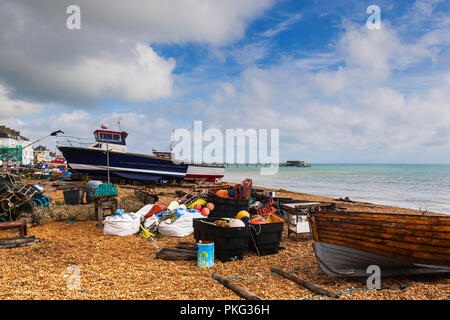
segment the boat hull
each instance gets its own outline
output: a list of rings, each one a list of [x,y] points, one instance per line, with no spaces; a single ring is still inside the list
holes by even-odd
[[[313,242],[314,249],[319,259],[318,263],[322,271],[329,275],[344,277],[366,277],[373,273],[368,271],[368,267],[375,265],[379,267],[382,277],[401,276],[424,274],[450,273],[450,267],[448,270],[441,266],[423,266],[410,263],[376,254],[339,245],[322,242]]]
[[[450,216],[440,215],[427,215],[351,212],[327,210],[314,212],[309,218],[312,236],[314,241],[314,249],[321,268],[324,272],[338,276],[367,276],[367,267],[371,265],[379,266],[383,276],[435,273],[450,273]]]
[[[174,179],[182,179],[186,176],[187,164],[175,164],[170,160],[144,155],[116,152],[111,151],[109,152],[89,148],[71,147],[58,147],[72,170],[78,173],[87,175],[94,178],[105,178],[108,174],[108,167],[109,169],[110,179],[142,181],[150,181],[167,178]]]
[[[209,181],[214,181],[217,179],[223,178],[224,176],[224,172],[225,168],[220,166],[213,166],[193,165],[189,165],[186,174],[186,178],[189,179],[206,179]]]

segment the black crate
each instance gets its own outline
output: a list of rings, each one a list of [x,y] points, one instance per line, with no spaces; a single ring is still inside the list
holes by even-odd
[[[197,242],[200,240],[210,241],[214,241],[214,247],[215,257],[221,261],[224,262],[243,259],[244,252],[248,247],[250,231],[248,225],[244,227],[234,228],[222,227],[200,222],[202,221],[213,222],[219,219],[217,218],[196,218],[198,219],[193,219],[194,237]]]
[[[223,198],[209,192],[208,197],[208,202],[212,202],[214,205],[214,210],[210,213],[208,217],[213,218],[225,218],[223,217],[231,218],[235,218],[238,212],[242,210],[249,211],[249,200],[240,200]]]
[[[71,190],[67,190],[63,191],[64,199],[66,204],[71,205],[75,205],[82,204],[85,192],[83,189],[75,189]]]
[[[275,222],[277,223],[255,224],[249,224],[250,231],[249,248],[252,251],[256,252],[260,256],[278,253],[282,236],[284,226],[284,222]]]

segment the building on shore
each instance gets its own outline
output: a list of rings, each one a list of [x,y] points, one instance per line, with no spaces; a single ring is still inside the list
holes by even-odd
[[[284,163],[280,164],[280,166],[285,167],[310,167],[312,166],[308,163],[304,161],[300,160],[289,160],[291,161],[287,161]]]
[[[34,162],[37,163],[42,163],[51,162],[52,160],[52,155],[50,151],[48,150],[46,146],[45,146],[40,145],[35,148],[34,149]]]
[[[33,148],[30,146],[26,147],[30,143],[28,138],[21,135],[19,131],[14,130],[0,124],[0,159],[4,164],[19,165],[32,165],[34,159]]]

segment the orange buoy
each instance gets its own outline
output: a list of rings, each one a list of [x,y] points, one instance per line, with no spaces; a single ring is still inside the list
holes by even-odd
[[[229,198],[228,193],[228,191],[226,190],[218,190],[216,193],[217,196],[223,198]]]
[[[253,224],[265,224],[266,222],[266,220],[262,217],[256,217],[252,219],[250,223]]]

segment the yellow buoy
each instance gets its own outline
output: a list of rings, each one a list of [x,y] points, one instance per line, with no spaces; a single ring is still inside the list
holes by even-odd
[[[241,219],[246,217],[247,218],[249,219],[250,218],[250,214],[246,211],[245,210],[241,210],[236,216],[236,218],[241,220]]]

